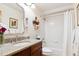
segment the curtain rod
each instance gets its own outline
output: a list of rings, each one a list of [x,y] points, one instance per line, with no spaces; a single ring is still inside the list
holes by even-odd
[[[74,8],[69,9],[60,11],[54,12],[44,15],[40,16],[43,17],[55,14],[60,13],[62,13],[69,10],[74,10]]]

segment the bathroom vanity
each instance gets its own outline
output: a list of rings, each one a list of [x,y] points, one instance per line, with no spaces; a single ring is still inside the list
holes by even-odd
[[[19,43],[13,44],[10,45],[10,43],[8,47],[6,46],[1,47],[3,48],[2,53],[0,51],[0,56],[42,56],[42,41],[40,40],[32,40],[28,41],[24,41]],[[9,47],[10,47],[10,48],[9,49]],[[0,47],[0,49],[1,49],[1,48]]]
[[[29,48],[24,48],[24,49],[12,55],[15,56],[41,56],[42,54],[42,42],[39,42],[33,45],[28,47]]]

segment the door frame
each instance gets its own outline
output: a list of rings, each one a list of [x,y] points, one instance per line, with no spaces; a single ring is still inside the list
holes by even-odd
[[[73,52],[74,50],[73,54],[74,52],[75,56],[79,56],[79,52],[78,54],[79,50],[78,51],[79,47],[79,37],[77,36],[79,36],[78,32],[79,32],[78,19],[79,21],[78,16],[78,10],[77,9],[79,5],[79,3],[75,3],[74,6],[75,19],[75,34],[74,38],[75,36],[74,40],[74,44],[73,42],[74,47]]]

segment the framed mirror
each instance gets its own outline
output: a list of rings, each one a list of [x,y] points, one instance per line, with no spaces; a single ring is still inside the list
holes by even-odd
[[[77,4],[77,26],[79,26],[79,4]]]

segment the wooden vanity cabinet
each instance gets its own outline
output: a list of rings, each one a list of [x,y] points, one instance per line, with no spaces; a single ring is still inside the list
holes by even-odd
[[[36,44],[32,46],[31,47],[31,56],[41,56],[42,54],[42,42],[40,42]]]
[[[26,48],[23,50],[19,52],[18,52],[11,56],[42,56],[42,42],[38,42],[40,43],[37,43],[33,45],[28,48]]]

